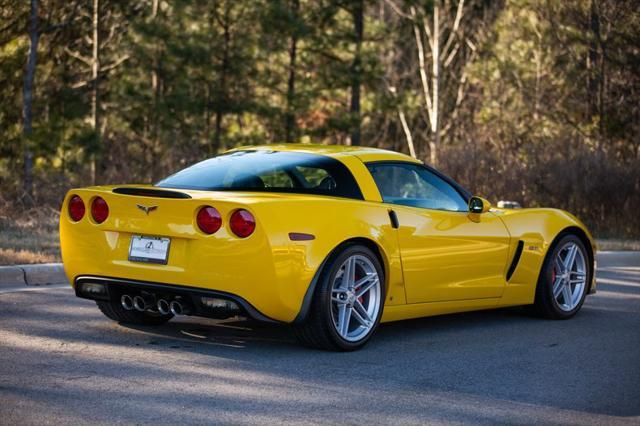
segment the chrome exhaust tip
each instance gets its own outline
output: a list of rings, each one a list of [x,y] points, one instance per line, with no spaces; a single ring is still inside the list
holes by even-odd
[[[191,305],[185,300],[179,297],[171,301],[169,305],[170,310],[173,315],[191,315]]]
[[[184,308],[180,302],[175,300],[170,303],[170,310],[172,314],[177,315],[183,315],[184,313]]]
[[[142,296],[135,296],[133,299],[133,307],[137,310],[141,312],[144,312],[147,308],[147,304],[145,300]]]
[[[134,309],[134,302],[131,296],[125,294],[121,296],[121,305],[124,309],[129,311]]]
[[[163,299],[159,299],[157,303],[157,308],[160,314],[164,315],[168,315],[172,312],[171,309],[170,304],[167,300]]]

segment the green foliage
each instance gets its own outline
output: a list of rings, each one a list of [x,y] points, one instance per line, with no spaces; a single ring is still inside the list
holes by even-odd
[[[458,1],[378,0],[141,0],[135,1],[99,0],[99,79],[93,84],[92,0],[39,0],[40,36],[34,86],[33,133],[23,135],[23,84],[29,46],[29,1],[0,0],[0,182],[1,200],[22,199],[23,152],[26,147],[34,154],[35,199],[56,207],[66,188],[91,183],[91,158],[98,158],[97,183],[150,182],[205,157],[239,145],[288,141],[346,144],[355,129],[361,128],[362,144],[408,152],[406,131],[399,120],[402,113],[420,158],[427,159],[434,136],[428,122],[419,69],[414,24],[408,12],[414,6],[419,26],[431,21],[436,4],[451,26]],[[640,235],[638,215],[618,214],[640,210],[640,17],[634,0],[547,1],[523,0],[467,0],[461,23],[450,39],[460,45],[441,74],[441,152],[438,166],[471,189],[493,199],[514,199],[529,206],[550,205],[572,210],[603,235]],[[364,6],[364,30],[361,44],[353,27],[359,4]],[[359,113],[350,105],[354,85],[360,87]],[[98,128],[92,124],[92,101],[97,98]],[[450,32],[443,31],[444,45]]]

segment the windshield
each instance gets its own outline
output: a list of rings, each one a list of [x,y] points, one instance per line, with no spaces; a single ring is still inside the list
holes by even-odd
[[[364,199],[354,178],[346,166],[339,161],[329,157],[312,154],[293,152],[257,150],[255,151],[238,151],[218,156],[198,163],[174,174],[158,182],[155,186],[167,188],[223,191],[227,190],[243,191],[284,192],[324,195],[360,199]]]

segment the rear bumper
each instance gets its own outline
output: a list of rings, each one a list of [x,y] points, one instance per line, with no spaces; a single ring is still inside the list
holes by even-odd
[[[132,295],[143,292],[166,295],[173,297],[180,297],[189,301],[193,309],[193,316],[215,317],[201,302],[201,297],[210,297],[232,301],[240,307],[241,313],[255,320],[266,322],[279,322],[263,314],[246,300],[238,295],[220,291],[187,286],[151,282],[109,277],[83,275],[77,277],[74,281],[74,288],[77,297],[93,300],[108,300],[119,303],[120,298],[124,293]],[[97,283],[104,284],[107,290],[107,295],[91,295],[82,291],[84,283]]]

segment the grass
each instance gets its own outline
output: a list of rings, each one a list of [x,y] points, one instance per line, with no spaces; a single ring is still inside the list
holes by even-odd
[[[596,242],[598,251],[640,251],[640,241],[638,240],[609,239],[597,239]]]
[[[0,265],[61,262],[58,234],[58,224],[59,214],[56,210],[49,208],[25,211],[17,217],[9,217],[0,213]]]
[[[0,265],[28,264],[56,262],[61,262],[58,234],[58,228],[59,212],[51,208],[44,208],[25,212],[14,218],[0,213]],[[597,239],[598,251],[640,251],[640,240],[610,239]]]

